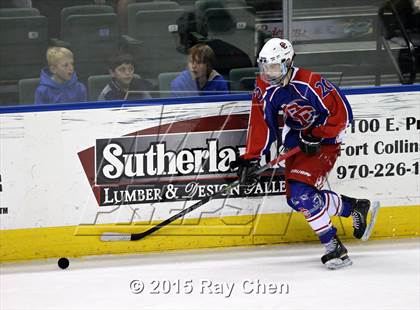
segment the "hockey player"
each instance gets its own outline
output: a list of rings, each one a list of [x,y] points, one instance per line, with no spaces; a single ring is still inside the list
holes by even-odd
[[[237,172],[242,184],[252,184],[256,177],[253,172],[257,170],[260,157],[268,152],[272,143],[279,138],[278,113],[283,111],[284,125],[282,133],[282,141],[285,148],[300,147],[301,151],[287,160],[285,164],[286,192],[288,205],[295,210],[302,213],[325,247],[325,253],[320,260],[330,269],[336,269],[353,264],[347,254],[347,250],[338,237],[336,228],[332,224],[329,216],[353,217],[354,237],[361,239],[367,228],[367,216],[370,206],[370,200],[352,198],[327,190],[321,190],[338,156],[345,129],[353,119],[352,110],[348,101],[340,89],[320,75],[304,69],[292,66],[295,55],[293,47],[289,41],[273,37],[263,46],[258,58],[260,73],[257,77],[252,99],[252,105],[248,131],[246,151],[233,166],[239,167]]]

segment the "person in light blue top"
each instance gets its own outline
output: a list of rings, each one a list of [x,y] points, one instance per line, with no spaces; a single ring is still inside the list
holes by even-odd
[[[228,83],[216,70],[212,69],[215,62],[215,55],[212,49],[206,44],[201,43],[192,47],[189,52],[187,69],[180,73],[171,83],[171,91],[173,96],[194,96],[211,95],[228,94]]]
[[[68,49],[61,47],[52,47],[47,50],[47,57],[48,67],[41,70],[40,83],[35,92],[35,104],[48,104],[59,103],[82,102],[87,101],[87,93],[86,88],[82,83],[78,81],[77,76],[74,70],[74,60],[73,53]]]

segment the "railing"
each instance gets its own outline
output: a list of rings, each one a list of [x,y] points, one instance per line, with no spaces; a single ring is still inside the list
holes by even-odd
[[[409,78],[405,77],[398,63],[394,57],[392,53],[391,47],[386,38],[383,32],[384,28],[385,14],[385,6],[381,7],[379,11],[379,18],[382,23],[381,27],[382,32],[381,37],[381,43],[385,48],[394,66],[395,67],[401,83],[404,84],[414,84],[416,77],[416,67],[417,59],[415,51],[415,46],[408,33],[394,4],[391,0],[387,2],[396,22],[396,26],[399,28],[400,33],[406,44],[409,55],[410,63],[410,67]]]

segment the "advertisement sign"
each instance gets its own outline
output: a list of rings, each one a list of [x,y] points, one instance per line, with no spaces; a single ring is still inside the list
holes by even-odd
[[[245,153],[245,143],[248,120],[248,114],[238,114],[207,117],[176,122],[142,130],[119,138],[97,139],[95,146],[80,152],[79,156],[99,206],[150,203],[201,199],[218,191],[236,179],[236,174],[230,167],[230,163],[238,159],[238,155]],[[250,187],[235,187],[227,196],[231,198],[237,197],[275,195],[284,194],[284,176],[279,169],[275,174],[267,170],[268,177],[262,177],[256,186]],[[271,158],[266,156],[263,161]]]
[[[339,18],[303,20],[295,19],[292,24],[292,37],[295,42],[309,42],[335,40],[333,41],[341,40],[345,41],[352,40],[375,40],[374,34],[375,24],[375,16],[368,16],[366,17],[355,17]],[[264,34],[265,37],[283,37],[283,24],[281,21],[271,20],[261,20],[260,23],[256,24],[256,29]]]
[[[1,162],[0,170],[1,180],[1,229],[10,229],[99,224],[140,221],[156,221],[168,218],[176,210],[181,210],[196,201],[218,191],[235,179],[236,175],[229,166],[244,149],[250,101],[227,101],[208,103],[185,103],[147,106],[20,113],[0,114]],[[340,156],[329,178],[328,185],[336,192],[351,196],[379,200],[383,207],[419,205],[419,108],[420,92],[348,95],[356,119],[347,130]],[[266,214],[291,212],[284,198],[285,182],[282,168],[278,167],[265,175],[253,188],[234,188],[225,199],[212,201],[204,208],[187,215],[186,218],[231,216],[261,213]],[[261,159],[261,165],[277,156],[280,145],[273,145],[271,154]]]

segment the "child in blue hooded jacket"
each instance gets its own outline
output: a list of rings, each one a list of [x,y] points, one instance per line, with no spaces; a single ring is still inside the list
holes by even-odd
[[[207,44],[199,43],[191,48],[189,52],[188,64],[188,68],[182,72],[171,82],[171,86],[172,96],[196,96],[209,95],[228,94],[228,85],[226,80],[215,70],[213,68],[215,61],[215,55],[212,49]]]
[[[42,69],[40,77],[40,83],[35,92],[35,104],[46,104],[61,103],[80,102],[87,101],[87,93],[86,88],[82,83],[78,81],[77,76],[74,70],[74,60],[73,53],[68,49],[61,47],[50,47],[47,51],[47,56],[48,68]]]

